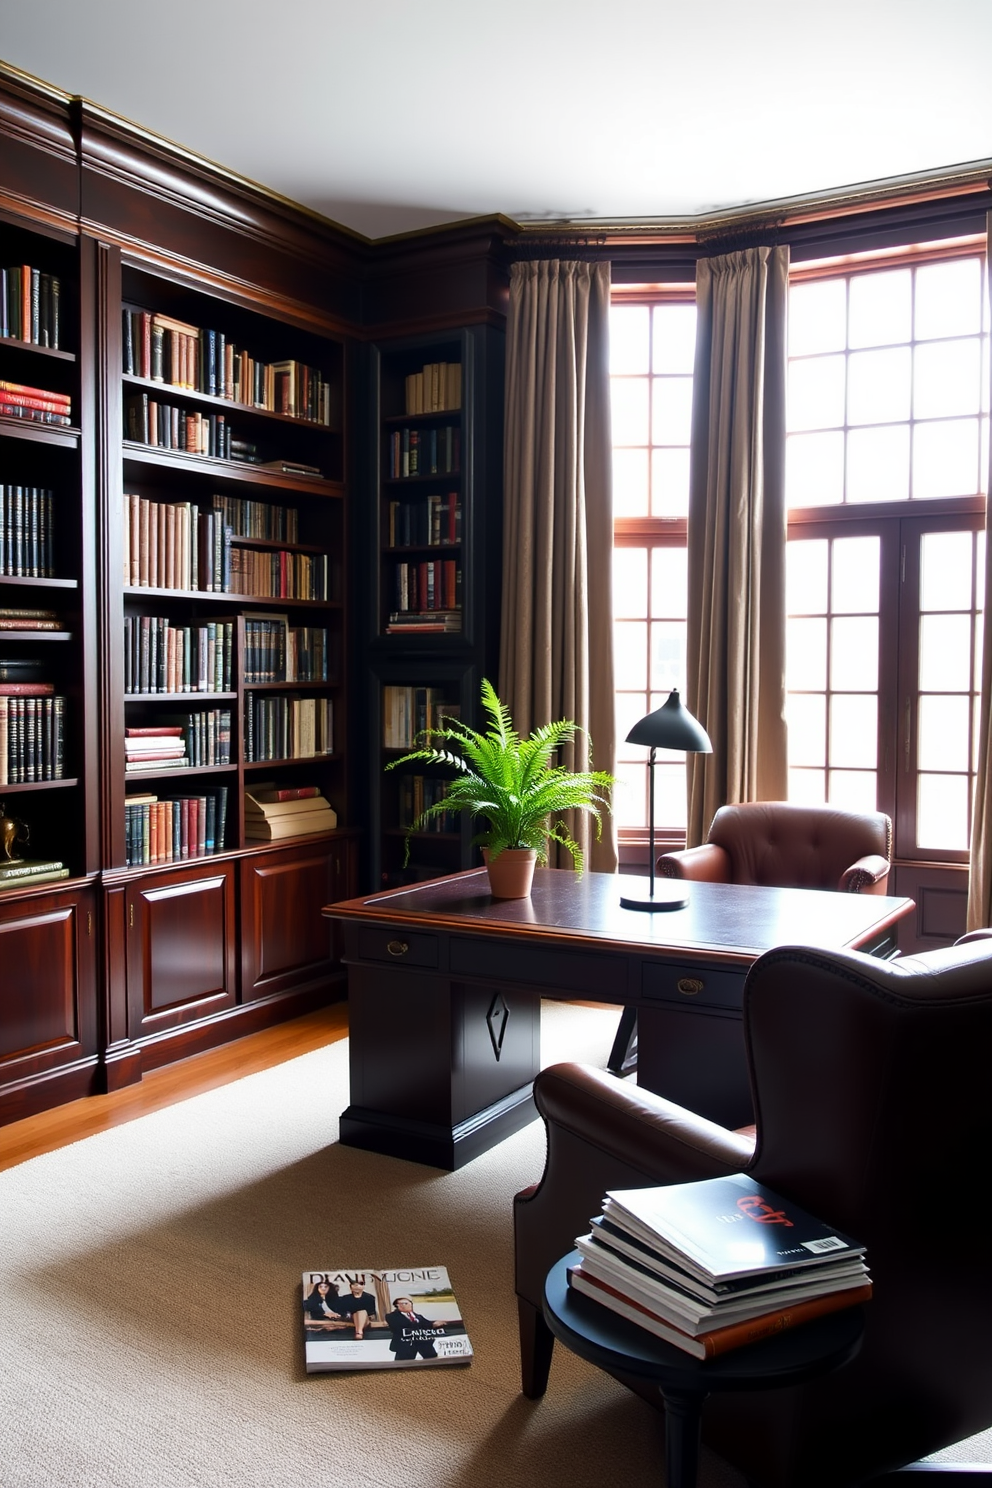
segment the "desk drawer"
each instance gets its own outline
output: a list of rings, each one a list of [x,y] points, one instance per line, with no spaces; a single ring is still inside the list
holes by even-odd
[[[411,932],[406,930],[361,926],[358,937],[358,956],[360,960],[436,969],[439,963],[438,937],[431,935]]]
[[[657,1000],[684,1006],[714,1007],[741,1010],[745,970],[736,971],[722,970],[705,965],[669,963],[644,965],[642,977],[642,994],[645,999]]]

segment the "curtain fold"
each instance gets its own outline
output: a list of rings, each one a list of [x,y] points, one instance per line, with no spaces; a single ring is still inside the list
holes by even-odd
[[[568,717],[584,729],[561,761],[569,770],[614,769],[615,739],[612,633],[612,464],[608,351],[610,264],[544,260],[512,265],[507,343],[503,573],[499,691],[521,736],[550,721]],[[618,864],[613,818],[604,820],[602,842],[596,841],[594,820],[585,812],[568,814],[567,826],[594,871],[613,872]],[[568,866],[570,859],[552,844],[551,865]]]
[[[982,668],[977,768],[973,804],[967,915],[967,930],[992,926],[992,542],[989,535],[989,492],[986,497],[986,552]],[[987,217],[987,252],[992,249],[992,212]],[[987,286],[992,301],[992,277],[987,273]],[[992,430],[990,430],[990,472],[992,472]]]
[[[723,804],[787,797],[787,741],[785,719],[785,439],[786,335],[789,254],[788,247],[756,247],[700,261],[697,266],[697,329],[692,412],[688,538],[687,705],[709,731],[714,754],[688,756],[689,796],[687,842],[691,846],[704,841],[715,810]]]

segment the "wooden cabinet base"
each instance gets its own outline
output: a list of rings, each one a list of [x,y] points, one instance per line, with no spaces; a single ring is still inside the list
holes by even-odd
[[[340,1140],[343,1144],[437,1167],[450,1171],[457,1170],[538,1117],[532,1094],[533,1081],[471,1116],[466,1120],[450,1127],[351,1106],[342,1113],[340,1124]]]

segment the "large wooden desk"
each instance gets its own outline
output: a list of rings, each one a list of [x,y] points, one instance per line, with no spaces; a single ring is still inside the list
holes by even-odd
[[[746,1125],[752,1117],[742,1035],[742,991],[747,969],[763,951],[785,943],[884,954],[894,949],[894,925],[915,906],[908,898],[693,883],[688,908],[654,915],[620,908],[620,891],[635,892],[637,882],[616,876],[538,869],[530,900],[493,901],[484,869],[328,906],[324,914],[343,923],[349,979],[350,1102],[341,1119],[342,1142],[454,1170],[534,1118],[531,1086],[540,1062],[540,998],[582,999],[638,1008],[638,1083],[727,1126]]]

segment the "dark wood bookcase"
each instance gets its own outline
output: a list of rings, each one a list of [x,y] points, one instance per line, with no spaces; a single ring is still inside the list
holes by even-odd
[[[446,773],[426,765],[387,770],[406,750],[394,730],[398,714],[409,721],[409,747],[419,727],[446,710],[477,726],[480,678],[495,675],[501,563],[503,332],[493,326],[477,325],[373,344],[370,361],[373,450],[370,475],[374,529],[368,537],[372,560],[369,653],[371,683],[367,711],[372,746],[370,767],[371,877],[376,888],[428,878],[469,866],[477,860],[470,822],[457,816],[411,838],[409,862],[404,863],[407,831],[413,809],[439,789]],[[458,407],[433,410],[425,396],[425,412],[407,411],[408,378],[436,364],[459,367]]]

